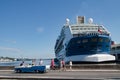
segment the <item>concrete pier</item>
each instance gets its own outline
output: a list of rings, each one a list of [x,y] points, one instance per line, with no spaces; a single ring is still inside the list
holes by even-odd
[[[75,69],[111,69],[112,70],[117,69],[115,70],[120,70],[120,64],[112,63],[114,64],[76,64],[72,66],[74,70]],[[65,67],[69,69],[69,65],[65,65],[67,66]]]
[[[13,79],[18,80],[119,80],[120,78],[120,70],[108,70],[107,69],[105,70],[100,69],[102,70],[96,70],[98,69],[90,70],[84,69],[82,70],[69,70],[63,71],[55,70],[51,70],[46,73],[40,74],[42,73],[16,73],[12,70],[7,70],[3,71],[5,70],[0,70],[0,79],[11,80],[15,80]]]
[[[38,73],[15,73],[14,70],[14,66],[0,66],[0,79],[12,80],[16,79],[14,80],[29,80],[27,79],[32,80],[112,80],[110,79],[115,80],[119,80],[120,78],[120,64],[76,64],[75,66],[74,64],[72,70],[69,69],[69,65],[66,65],[66,70],[64,71],[58,70],[60,69],[54,70],[48,70],[47,73],[42,73],[44,74]]]
[[[0,66],[0,70],[13,70],[14,68],[14,66]]]

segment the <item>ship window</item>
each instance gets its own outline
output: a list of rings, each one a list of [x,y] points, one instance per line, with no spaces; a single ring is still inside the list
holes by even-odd
[[[70,45],[74,45],[76,43],[72,41]]]
[[[94,28],[91,29],[94,30]]]
[[[90,30],[90,28],[87,29]]]
[[[83,28],[80,28],[80,30],[83,30]]]
[[[110,40],[109,39],[105,39],[105,42],[109,42]]]
[[[72,30],[75,30],[75,28],[72,28]]]
[[[93,49],[97,47],[98,46],[93,44],[92,43],[91,48],[93,48]]]
[[[102,45],[98,45],[99,50],[101,47],[102,49]]]
[[[103,39],[101,38],[100,37],[98,41],[100,42],[103,42]]]
[[[84,43],[88,42],[88,39],[84,39],[82,42]]]
[[[73,28],[75,29],[71,29],[74,30],[80,30],[77,28]]]
[[[119,47],[115,47],[118,49],[120,49],[120,46],[117,46]]]
[[[82,48],[80,49],[84,48],[84,47],[80,45],[79,48]]]
[[[73,37],[78,37],[78,34],[73,34]]]
[[[115,47],[113,47],[112,50],[115,50]]]
[[[97,38],[92,38],[91,41],[93,42],[97,42]]]
[[[107,49],[109,46],[110,45],[106,45]]]
[[[80,30],[77,28],[75,28],[75,30]]]
[[[81,43],[80,39],[79,41],[78,39],[77,43]]]

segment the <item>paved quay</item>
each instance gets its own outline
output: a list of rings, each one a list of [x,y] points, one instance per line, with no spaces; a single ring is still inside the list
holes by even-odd
[[[3,79],[8,80],[120,80],[120,64],[81,64],[77,65],[73,65],[73,70],[69,70],[69,66],[66,66],[67,70],[66,68],[66,71],[60,71],[59,69],[57,70],[50,70],[46,73],[40,74],[42,73],[15,73],[14,70],[14,66],[0,66],[0,80],[5,80]]]
[[[84,70],[77,69],[79,70],[68,70],[64,71],[56,70],[50,70],[46,73],[40,74],[42,73],[15,73],[14,70],[0,70],[0,79],[13,79],[11,80],[15,79],[22,80],[20,79],[25,80],[29,80],[27,79],[31,80],[29,79],[34,80],[84,80],[82,79],[87,80],[120,80],[120,70],[109,70],[105,69],[107,70],[103,69],[105,70],[99,69],[100,70],[96,69],[90,69],[86,70],[88,69],[82,69]]]

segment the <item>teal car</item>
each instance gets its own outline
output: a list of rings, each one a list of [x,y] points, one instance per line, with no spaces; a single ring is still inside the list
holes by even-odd
[[[16,73],[22,73],[29,72],[27,73],[31,72],[40,73],[45,73],[46,71],[46,66],[18,66],[20,67],[15,67],[15,69],[14,69]]]

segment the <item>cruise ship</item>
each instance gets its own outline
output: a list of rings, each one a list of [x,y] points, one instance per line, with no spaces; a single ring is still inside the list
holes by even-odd
[[[58,60],[64,60],[67,64],[69,61],[76,62],[101,62],[114,61],[116,57],[110,54],[111,45],[111,41],[110,32],[102,25],[98,25],[93,23],[93,19],[91,18],[90,17],[87,23],[85,23],[85,17],[83,16],[77,16],[77,19],[76,24],[71,24],[69,19],[66,19],[66,23],[62,28],[60,34],[57,39],[56,42],[54,49],[55,51],[55,55]]]

